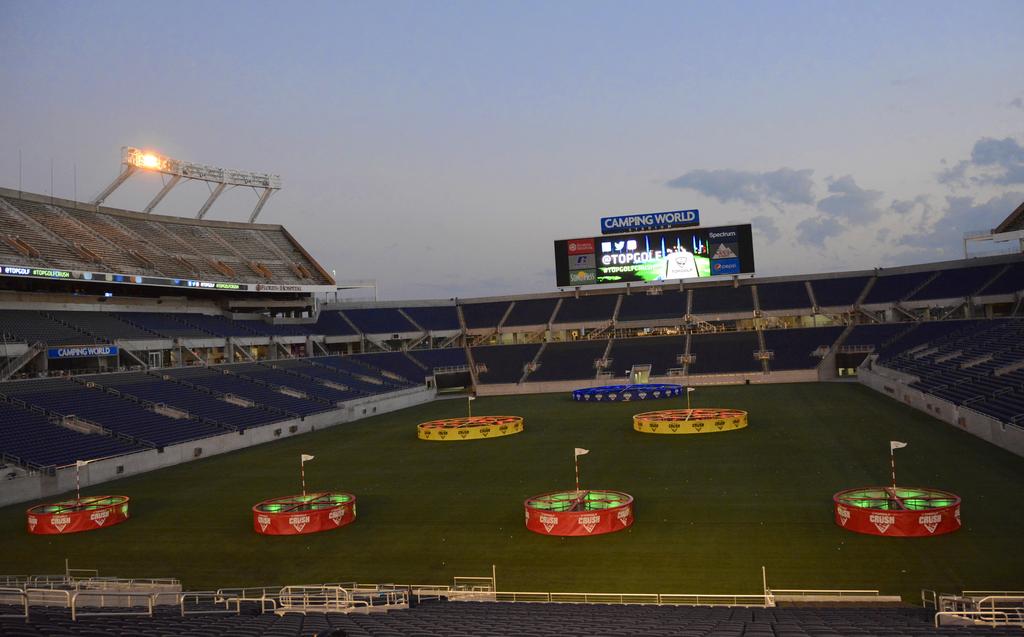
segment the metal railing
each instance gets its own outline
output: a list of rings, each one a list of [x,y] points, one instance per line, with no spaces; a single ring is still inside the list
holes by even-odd
[[[446,598],[450,601],[480,601],[585,604],[611,604],[721,606],[766,607],[773,605],[772,594],[675,594],[653,593],[606,593],[584,592],[577,593],[530,591],[455,590],[449,587],[426,587],[412,589],[418,600]]]
[[[151,593],[125,592],[108,591],[101,594],[101,603],[100,608],[106,608],[106,597],[127,598],[129,606],[111,606],[112,610],[94,611],[83,612],[78,610],[77,602],[79,597],[84,594],[87,598],[94,597],[95,593],[84,591],[76,591],[70,595],[71,620],[76,622],[78,617],[87,616],[147,616],[152,617],[154,608],[156,595]],[[145,610],[133,610],[132,601],[135,597],[146,600]]]
[[[28,621],[29,609],[29,602],[28,597],[24,590],[19,588],[7,587],[0,587],[0,599],[4,604],[22,606],[22,614],[0,614],[0,618],[24,618],[26,622]],[[14,600],[20,600],[20,604],[19,602]]]

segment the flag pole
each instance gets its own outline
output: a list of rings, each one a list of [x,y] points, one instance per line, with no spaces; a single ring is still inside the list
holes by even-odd
[[[468,417],[472,417],[472,411],[471,407],[473,398],[472,396],[467,396],[467,415]]]
[[[580,485],[578,465],[578,460],[579,454],[575,454],[574,457],[575,473],[576,491],[577,497],[579,497],[580,491]]]
[[[303,498],[306,494],[306,491],[304,475],[304,465],[305,459],[300,457],[300,476],[302,488],[302,494]]]
[[[80,496],[80,466],[79,461],[76,461],[76,476],[75,474],[76,480],[76,501],[80,501],[81,497]]]
[[[892,486],[893,490],[893,494],[894,498],[896,494],[896,484],[895,463],[894,448],[893,450],[892,445],[890,445],[891,468]]]

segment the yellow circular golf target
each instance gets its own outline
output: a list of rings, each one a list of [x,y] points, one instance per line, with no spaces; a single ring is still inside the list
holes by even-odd
[[[649,434],[688,434],[711,433],[745,428],[748,424],[748,415],[746,411],[731,409],[707,408],[696,408],[653,411],[638,414],[633,417],[633,427],[636,431]]]
[[[422,423],[417,426],[417,435],[419,439],[434,441],[456,441],[492,438],[510,435],[522,432],[524,427],[522,417],[514,416],[475,416],[437,420]]]

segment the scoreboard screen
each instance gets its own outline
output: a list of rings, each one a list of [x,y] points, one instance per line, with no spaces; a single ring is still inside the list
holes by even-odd
[[[605,284],[639,283],[754,273],[754,265],[751,224],[730,226],[646,232],[571,239],[554,241],[556,264],[556,286],[563,287]]]

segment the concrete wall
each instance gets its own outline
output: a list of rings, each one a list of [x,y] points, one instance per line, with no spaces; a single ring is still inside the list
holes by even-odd
[[[1002,422],[991,417],[909,387],[916,377],[874,364],[871,370],[865,364],[858,369],[858,377],[861,383],[892,398],[926,413],[940,420],[972,434],[1020,456],[1024,456],[1024,428]]]
[[[436,392],[433,388],[421,387],[345,402],[337,409],[299,419],[292,419],[249,429],[242,433],[231,432],[216,436],[168,446],[161,453],[154,449],[92,462],[81,470],[81,483],[84,487],[138,474],[309,432],[429,402],[435,398]],[[0,482],[0,506],[52,497],[75,490],[75,474],[74,467],[58,469],[55,476],[34,474]]]

